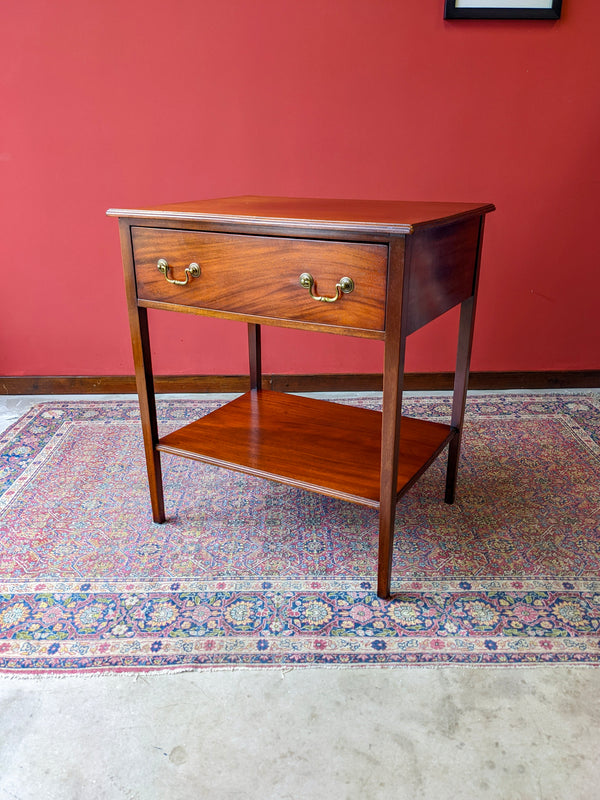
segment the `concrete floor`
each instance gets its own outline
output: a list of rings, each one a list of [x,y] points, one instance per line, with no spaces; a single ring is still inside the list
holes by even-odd
[[[0,800],[255,800],[321,800],[420,800],[471,800],[572,800],[600,798],[600,671],[592,667],[540,667],[498,668],[482,667],[255,670],[196,672],[167,675],[18,679],[0,678]],[[6,424],[43,398],[1,398],[0,419]]]

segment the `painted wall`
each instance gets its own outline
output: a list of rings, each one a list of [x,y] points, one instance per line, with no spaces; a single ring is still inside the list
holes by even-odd
[[[487,223],[473,370],[600,369],[598,203],[600,180],[600,3],[596,0],[565,0],[561,22],[443,21],[443,0],[218,0],[89,0],[22,0],[0,5],[3,44],[0,105],[1,256],[0,375],[131,374],[132,370],[116,222],[105,217],[105,209],[245,193],[494,202],[498,208]],[[241,324],[154,312],[151,316],[157,373],[238,373],[246,371],[245,328]],[[378,371],[381,367],[381,343],[266,328],[264,370],[276,372]],[[456,316],[453,312],[410,338],[407,367],[412,371],[453,370]]]

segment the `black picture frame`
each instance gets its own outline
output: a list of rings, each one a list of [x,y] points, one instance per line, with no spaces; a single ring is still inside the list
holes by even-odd
[[[444,19],[535,19],[558,20],[561,14],[562,0],[548,0],[548,8],[537,8],[527,0],[512,1],[510,7],[503,6],[504,0],[497,0],[497,6],[491,7],[483,3],[479,5],[476,0],[469,0],[471,5],[467,7],[460,7],[460,0],[445,0]]]

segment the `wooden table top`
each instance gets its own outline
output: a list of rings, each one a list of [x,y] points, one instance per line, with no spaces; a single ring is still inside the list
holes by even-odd
[[[417,229],[490,212],[495,209],[494,205],[478,203],[333,199],[272,197],[260,196],[241,196],[184,202],[134,209],[108,209],[107,215],[128,218],[149,218],[179,221],[207,221],[214,220],[262,225],[280,225],[331,230],[361,231],[394,234],[409,234]]]

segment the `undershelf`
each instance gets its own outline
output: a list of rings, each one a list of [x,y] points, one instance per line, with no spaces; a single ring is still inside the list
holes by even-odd
[[[159,439],[158,450],[198,460],[375,508],[379,508],[380,470],[381,412],[316,399],[263,390],[247,393],[196,421]],[[443,424],[402,417],[398,469],[398,495],[406,490],[433,460],[454,435],[453,429]]]

